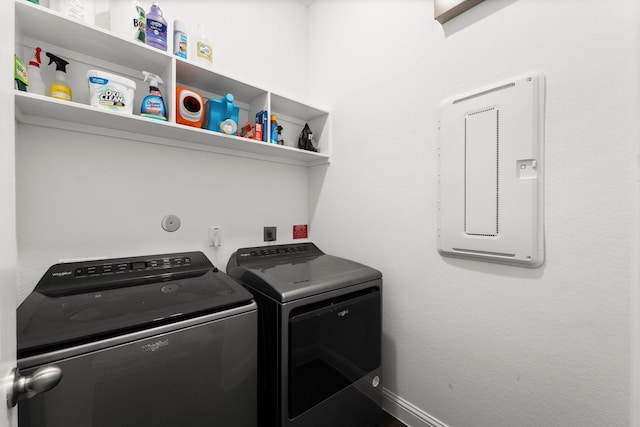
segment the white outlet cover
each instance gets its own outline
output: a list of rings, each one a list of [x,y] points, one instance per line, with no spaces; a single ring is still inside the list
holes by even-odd
[[[540,266],[544,261],[543,193],[544,161],[543,157],[544,127],[545,79],[542,73],[531,73],[447,99],[440,104],[438,128],[438,250],[444,256],[465,257],[481,260],[531,267]]]
[[[221,227],[219,226],[209,226],[209,246],[212,247],[217,247],[221,246]]]

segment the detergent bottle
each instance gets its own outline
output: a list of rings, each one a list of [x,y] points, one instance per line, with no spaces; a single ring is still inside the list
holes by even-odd
[[[164,19],[162,11],[156,2],[154,1],[149,12],[146,15],[146,44],[167,52],[167,21]]]
[[[35,52],[32,58],[28,64],[28,68],[29,84],[26,90],[30,93],[33,93],[41,95],[45,95],[46,89],[44,82],[42,80],[40,71],[41,59],[41,53],[42,49],[40,47],[36,47]]]
[[[239,113],[239,106],[234,103],[235,97],[230,93],[219,99],[212,98],[207,101],[205,119],[203,124],[203,128],[232,135],[236,133]]]
[[[210,36],[208,32],[202,24],[197,24],[197,29],[195,37],[195,50],[193,58],[197,63],[210,67],[212,64],[212,47],[211,40]]]
[[[45,53],[50,60],[48,65],[51,65],[54,61],[56,64],[56,75],[55,80],[51,83],[49,96],[58,99],[68,101],[72,101],[72,89],[67,85],[66,74],[66,67],[69,63],[65,60],[49,52]]]
[[[141,116],[165,121],[167,120],[166,113],[166,107],[158,85],[163,83],[160,77],[147,71],[143,71],[144,79],[145,82],[150,82],[149,89],[149,94],[143,99],[141,107]]]

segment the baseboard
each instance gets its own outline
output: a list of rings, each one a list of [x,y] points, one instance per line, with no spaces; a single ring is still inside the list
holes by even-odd
[[[393,393],[385,388],[382,388],[383,402],[383,409],[410,427],[448,427],[448,426],[409,402]]]

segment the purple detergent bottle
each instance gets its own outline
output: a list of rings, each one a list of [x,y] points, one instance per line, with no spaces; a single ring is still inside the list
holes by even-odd
[[[165,51],[167,50],[167,23],[163,16],[162,12],[156,1],[154,1],[149,12],[146,16],[146,44]]]

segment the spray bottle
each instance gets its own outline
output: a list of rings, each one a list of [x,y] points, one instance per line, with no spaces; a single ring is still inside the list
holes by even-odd
[[[56,64],[56,75],[55,80],[51,83],[49,96],[61,100],[72,101],[72,89],[67,85],[66,78],[66,67],[69,63],[65,60],[49,52],[45,53],[50,60],[48,65],[51,65],[54,61]]]
[[[163,83],[160,77],[147,71],[143,71],[144,79],[145,82],[150,81],[149,90],[149,94],[143,99],[141,107],[141,116],[161,120],[167,120],[166,115],[166,107],[158,85]]]
[[[35,47],[35,52],[32,58],[28,64],[29,86],[27,87],[27,91],[34,94],[45,95],[46,89],[44,82],[42,80],[40,71],[41,59],[41,53],[42,49],[39,47]]]

